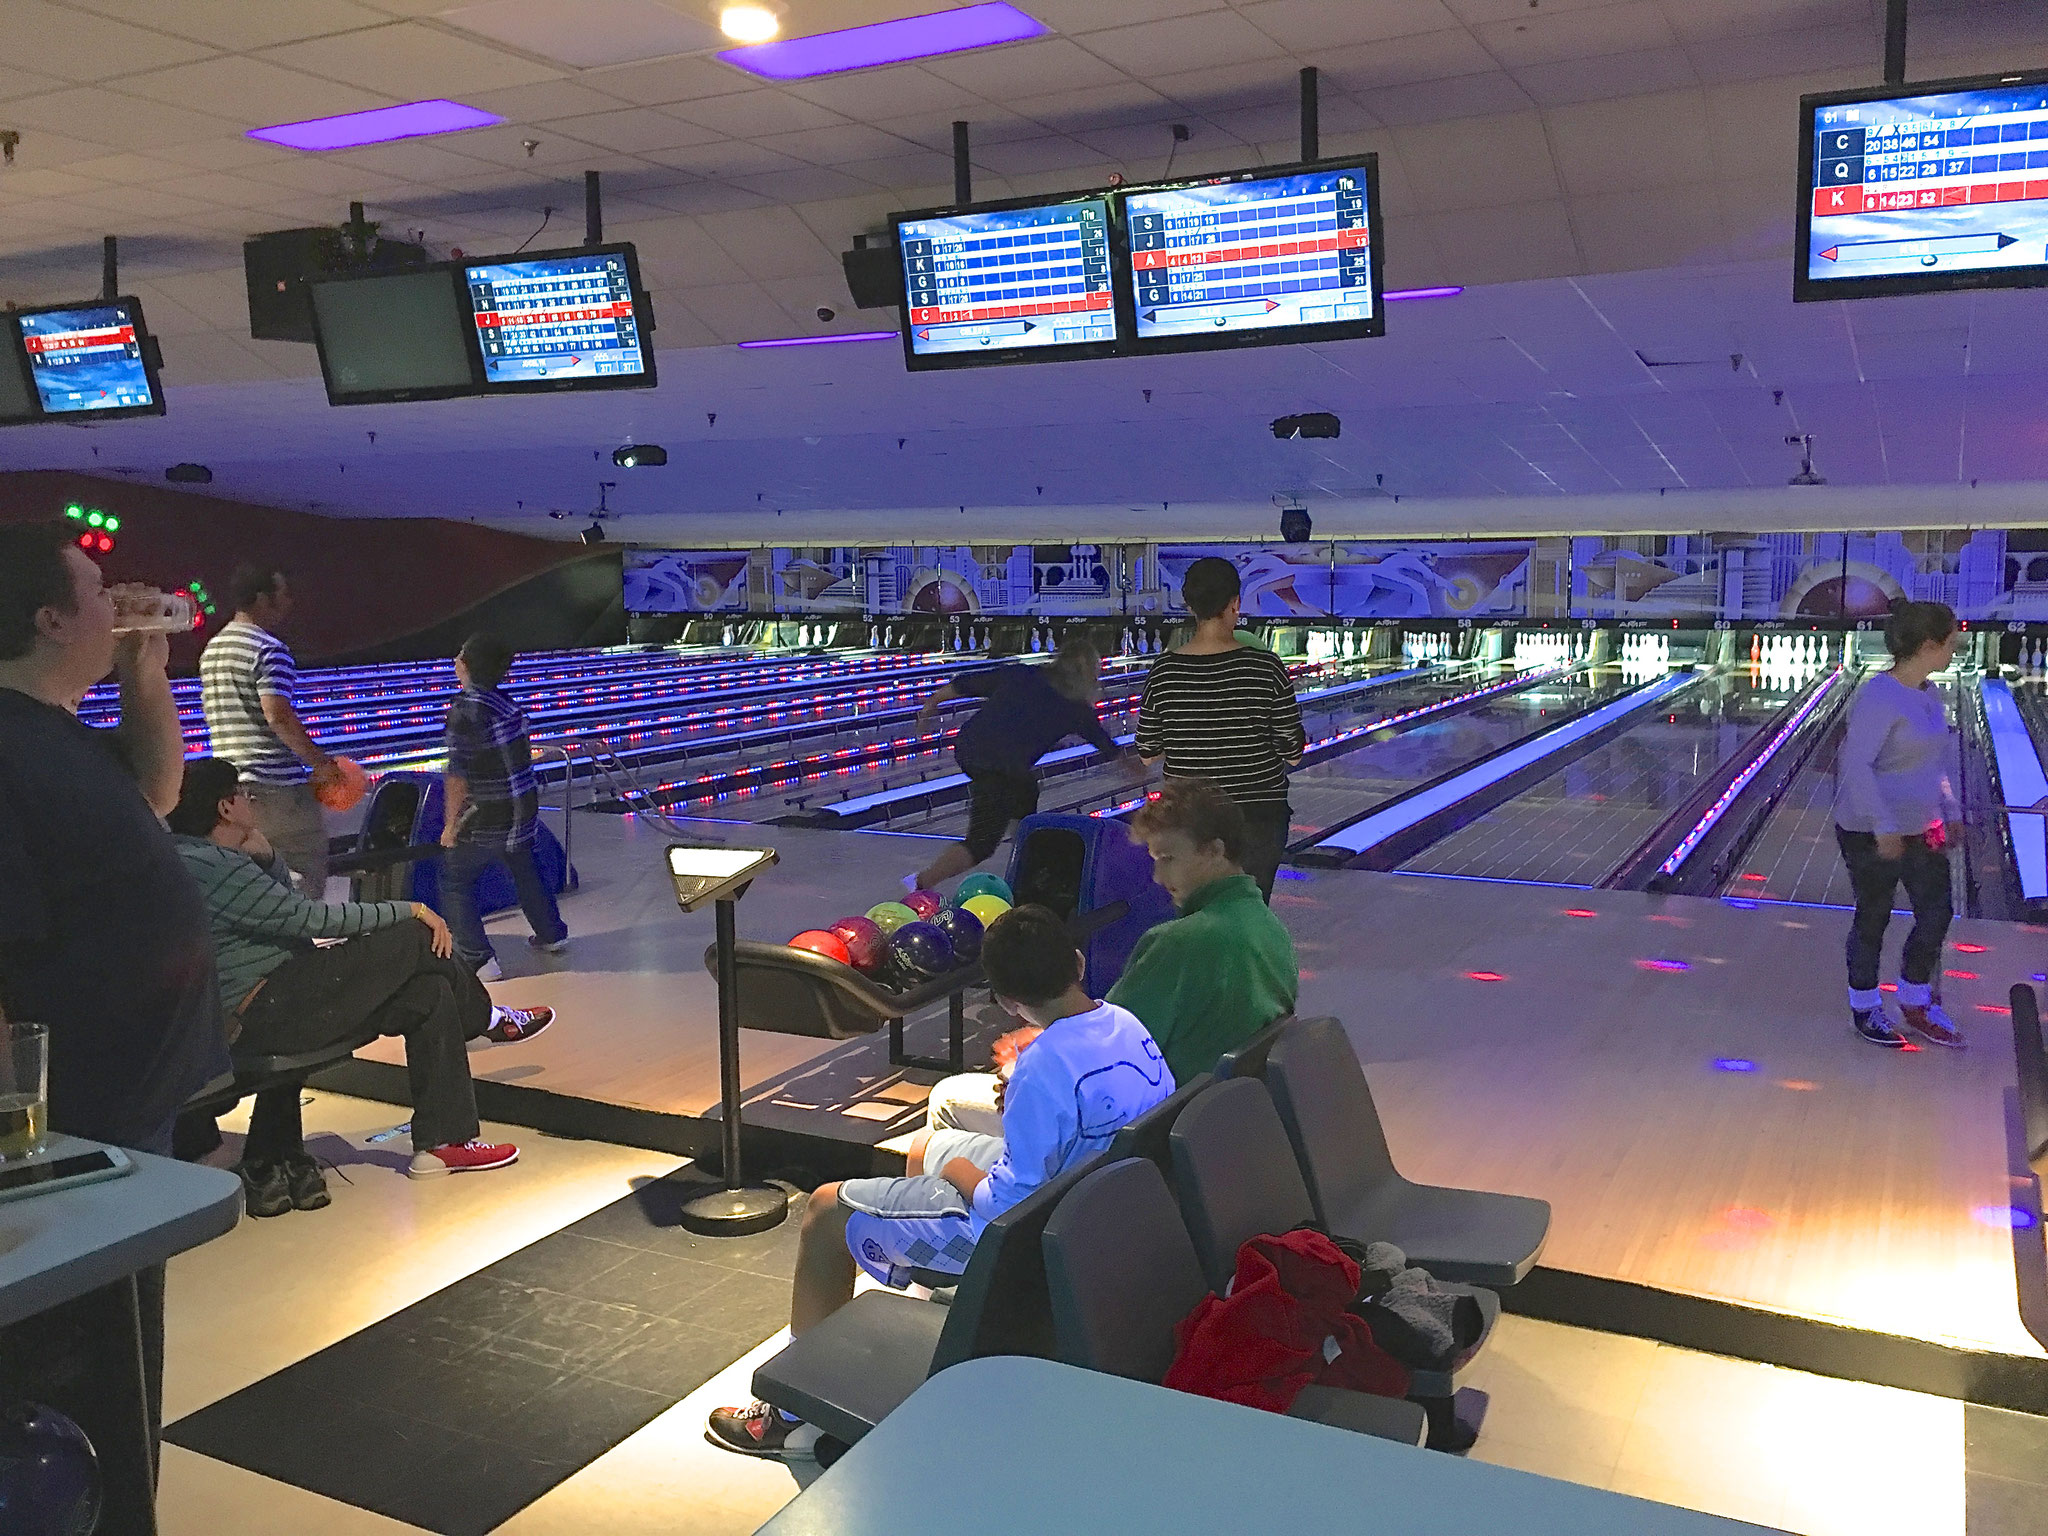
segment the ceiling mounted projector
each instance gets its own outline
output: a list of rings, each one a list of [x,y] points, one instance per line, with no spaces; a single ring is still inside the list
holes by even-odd
[[[612,455],[612,462],[619,468],[664,467],[668,462],[668,455],[664,446],[651,445],[629,445],[616,449]]]
[[[1788,486],[1823,486],[1829,483],[1827,479],[1817,473],[1814,467],[1812,452],[1812,434],[1786,436],[1786,444],[1793,446],[1799,446],[1802,450],[1802,462],[1800,471],[1788,478]]]
[[[593,545],[600,544],[606,541],[606,532],[600,523],[593,521],[586,529],[582,530],[579,536],[581,542],[586,545]]]
[[[1310,515],[1306,509],[1300,506],[1287,506],[1280,511],[1280,530],[1283,541],[1290,543],[1307,543],[1312,536],[1312,523]]]
[[[1315,412],[1279,417],[1271,423],[1272,434],[1277,439],[1335,439],[1341,437],[1341,421],[1335,414],[1327,412]]]

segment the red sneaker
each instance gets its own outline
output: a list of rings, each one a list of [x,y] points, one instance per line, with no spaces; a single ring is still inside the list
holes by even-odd
[[[493,1144],[474,1140],[463,1144],[453,1144],[416,1152],[407,1171],[412,1178],[432,1178],[455,1172],[482,1171],[505,1167],[517,1161],[519,1149],[513,1144]]]
[[[1907,1027],[1930,1043],[1954,1049],[1964,1049],[1966,1045],[1964,1038],[1939,1002],[1935,1001],[1925,1005],[1901,1005],[1900,1012]]]
[[[499,1006],[493,1009],[493,1022],[484,1033],[484,1037],[496,1043],[517,1043],[530,1039],[548,1027],[555,1019],[555,1011],[548,1007],[522,1009]]]

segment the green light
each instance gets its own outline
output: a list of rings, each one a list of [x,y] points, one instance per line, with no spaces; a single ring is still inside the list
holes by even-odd
[[[104,521],[104,527],[110,532],[119,531],[120,523],[117,517],[108,515]]]
[[[84,510],[79,504],[69,504],[65,510],[65,515],[71,519],[81,519],[84,515]]]
[[[88,513],[86,520],[89,526],[96,528],[102,527],[104,520],[104,516],[99,510],[94,510]]]

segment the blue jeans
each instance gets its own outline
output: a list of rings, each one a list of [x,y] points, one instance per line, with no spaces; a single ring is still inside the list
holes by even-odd
[[[534,859],[532,843],[507,844],[501,836],[487,835],[477,840],[464,835],[446,853],[439,872],[442,913],[451,931],[457,957],[475,969],[495,956],[477,909],[475,890],[479,877],[493,864],[503,864],[511,875],[521,908],[535,937],[548,944],[568,937],[553,894],[541,878]]]

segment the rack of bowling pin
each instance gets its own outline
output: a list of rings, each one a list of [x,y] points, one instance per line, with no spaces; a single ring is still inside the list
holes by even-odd
[[[1432,661],[1456,658],[1459,652],[1458,637],[1445,633],[1422,632],[1403,635],[1403,661]]]
[[[1362,628],[1340,629],[1311,628],[1305,636],[1305,657],[1312,662],[1324,660],[1364,657],[1368,652],[1372,630]]]
[[[2040,639],[2035,638],[2030,646],[2023,638],[2016,660],[2016,665],[2023,676],[2030,678],[2040,678],[2048,675],[2048,650]]]
[[[1625,677],[1637,673],[1661,673],[1670,670],[1670,638],[1669,634],[1632,632],[1623,634],[1619,648],[1619,659]]]
[[[1766,676],[1790,679],[1805,679],[1834,666],[1834,642],[1827,636],[1808,634],[1757,634],[1752,636],[1749,663],[1753,670]]]
[[[1519,665],[1540,667],[1589,658],[1594,644],[1594,635],[1583,631],[1556,631],[1519,631],[1515,633],[1513,655]]]

